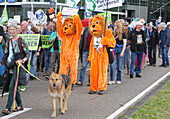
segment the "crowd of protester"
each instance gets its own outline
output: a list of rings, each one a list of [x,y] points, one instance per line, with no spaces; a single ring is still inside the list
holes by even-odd
[[[123,80],[122,77],[124,68],[126,69],[126,73],[130,78],[134,78],[134,72],[136,72],[136,77],[141,79],[141,70],[148,66],[152,66],[156,67],[158,64],[156,64],[156,56],[158,50],[158,57],[162,56],[162,63],[158,66],[167,68],[169,65],[168,51],[170,46],[170,22],[166,23],[162,22],[157,26],[155,26],[151,23],[146,24],[144,20],[142,19],[137,22],[133,28],[129,27],[129,23],[122,19],[114,22],[116,23],[110,22],[107,29],[110,29],[116,41],[116,45],[114,49],[113,49],[115,54],[113,63],[109,65],[108,69],[109,69],[110,76],[108,79],[108,85],[117,84],[121,84]],[[15,70],[12,70],[5,65],[5,61],[9,62],[13,59],[15,54],[20,52],[16,41],[19,40],[18,34],[33,34],[50,35],[49,42],[50,44],[54,44],[49,48],[42,48],[41,36],[39,40],[39,45],[36,51],[28,50],[23,39],[22,45],[24,52],[24,60],[20,63],[26,62],[28,59],[30,62],[30,71],[35,77],[37,72],[44,72],[43,77],[49,78],[50,74],[54,71],[57,73],[59,72],[60,62],[60,50],[61,40],[56,30],[56,24],[51,24],[51,23],[40,25],[35,25],[30,19],[29,22],[25,21],[22,21],[21,24],[8,24],[8,22],[4,25],[0,27],[0,86],[2,89],[3,83],[3,78],[5,70],[9,69],[9,74],[8,78],[10,78],[11,82],[9,85],[9,93],[8,102],[6,108],[2,113],[7,114],[10,112],[12,104],[15,76],[14,74]],[[88,24],[83,24],[83,30],[81,39],[79,45],[81,66],[80,67],[80,77],[78,74],[76,85],[83,86],[85,78],[85,74],[88,66],[88,64],[90,68],[90,63],[88,62],[89,48],[92,35],[89,33]],[[26,84],[30,80],[36,79],[25,72],[26,82],[20,82],[19,88],[17,91],[16,99],[18,107],[13,111],[22,110],[22,103],[19,91],[25,91],[25,86],[21,84]],[[90,86],[90,76],[88,73],[88,82],[87,86]],[[14,45],[15,48],[8,49],[8,45]],[[12,39],[12,43],[8,43],[8,39]]]

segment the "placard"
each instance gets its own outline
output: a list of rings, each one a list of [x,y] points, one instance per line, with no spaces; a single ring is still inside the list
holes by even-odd
[[[30,51],[35,50],[39,49],[38,48],[40,36],[40,34],[18,34],[18,36],[22,37],[25,41],[28,46],[28,48]]]
[[[79,9],[71,8],[63,7],[62,14],[62,15],[71,16],[76,15],[78,13]]]

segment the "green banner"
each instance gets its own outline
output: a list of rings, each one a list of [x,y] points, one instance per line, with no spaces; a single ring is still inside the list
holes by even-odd
[[[41,35],[42,47],[43,48],[48,48],[52,46],[53,45],[49,43],[49,41],[50,35]]]
[[[18,34],[18,36],[22,37],[25,41],[28,46],[28,49],[32,51],[33,50],[37,50],[38,48],[40,36],[40,34]]]
[[[8,22],[8,16],[6,7],[5,5],[1,18],[2,19],[1,24],[3,24],[4,25],[7,20]]]

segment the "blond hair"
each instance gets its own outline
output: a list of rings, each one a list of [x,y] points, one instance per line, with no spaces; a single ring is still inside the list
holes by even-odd
[[[120,21],[116,21],[115,24],[116,26],[117,24],[117,28],[114,32],[114,38],[117,34],[117,38],[118,36],[119,40],[122,40],[123,31],[121,22]]]

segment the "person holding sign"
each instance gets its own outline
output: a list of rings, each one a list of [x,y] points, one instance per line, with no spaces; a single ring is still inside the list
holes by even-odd
[[[79,43],[81,36],[83,28],[82,25],[81,20],[78,14],[77,15],[73,15],[72,18],[66,18],[63,25],[62,24],[62,20],[63,16],[61,11],[57,16],[57,30],[59,35],[61,39],[61,47],[60,62],[60,66],[59,73],[63,74],[68,75],[69,70],[70,68],[70,76],[72,83],[72,90],[75,83],[76,83],[77,77],[78,60],[79,56]]]

